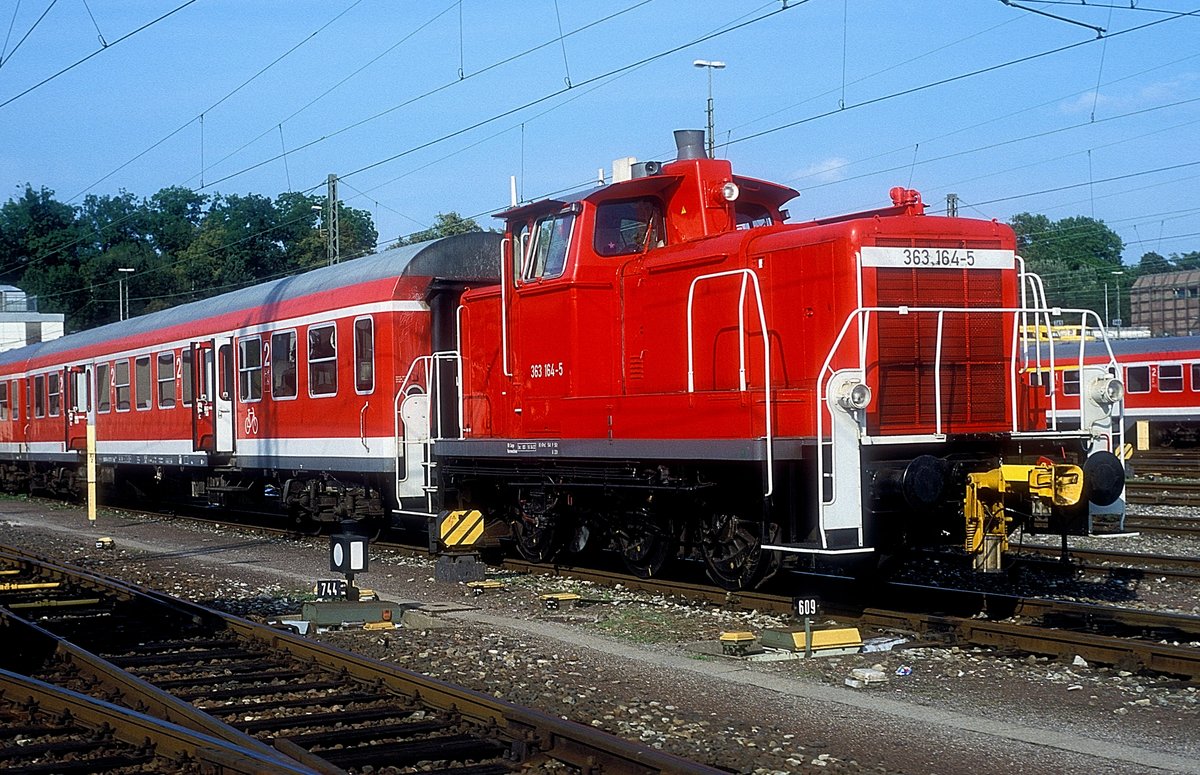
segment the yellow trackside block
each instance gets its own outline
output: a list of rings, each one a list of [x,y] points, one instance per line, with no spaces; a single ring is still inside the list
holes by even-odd
[[[30,582],[26,583],[0,583],[0,592],[17,591],[27,591],[57,589],[60,585],[60,582]]]
[[[1008,549],[1009,518],[1005,505],[1006,497],[1023,498],[1035,510],[1046,512],[1053,506],[1069,506],[1078,503],[1083,494],[1083,472],[1077,465],[1048,463],[1004,465],[990,471],[968,474],[964,505],[964,516],[966,524],[965,550],[974,556],[974,569],[984,571],[997,571],[1001,569],[1002,554]]]
[[[395,629],[396,627],[395,623],[391,621],[380,621],[378,622],[365,622],[362,629],[369,631],[374,630],[386,630]]]
[[[18,569],[5,569],[0,571],[0,576],[5,576],[18,575],[22,572]]]
[[[439,534],[442,545],[447,548],[473,547],[484,534],[484,519],[482,513],[477,510],[462,510],[448,512],[440,523]]]
[[[757,639],[753,633],[745,631],[729,631],[720,633],[719,639],[723,655],[742,656],[757,644]]]
[[[559,593],[540,594],[540,598],[546,608],[551,610],[558,609],[561,604],[566,602],[577,604],[583,597],[577,593],[561,592]]]
[[[832,628],[812,631],[812,650],[858,648],[862,646],[862,639],[858,628]],[[804,629],[768,630],[763,633],[762,644],[766,647],[795,651],[804,651],[806,646]]]
[[[486,591],[504,589],[506,584],[497,580],[482,580],[478,581],[471,581],[466,584],[470,588],[475,596],[480,596]]]

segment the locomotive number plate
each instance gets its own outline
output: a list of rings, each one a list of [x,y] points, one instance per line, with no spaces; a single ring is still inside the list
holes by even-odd
[[[959,269],[1012,269],[1015,265],[1015,252],[1010,250],[921,247],[884,247],[862,246],[861,251],[861,261],[863,267],[890,268],[936,268]]]

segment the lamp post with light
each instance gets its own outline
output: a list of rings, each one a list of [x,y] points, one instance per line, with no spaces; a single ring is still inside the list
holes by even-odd
[[[1120,300],[1120,283],[1119,279],[1114,279],[1116,295],[1116,318],[1109,322],[1118,328],[1122,327],[1122,320]],[[1109,273],[1116,278],[1124,274],[1124,270],[1113,270]],[[1106,300],[1107,298],[1107,289],[1106,291]],[[1106,313],[1107,316],[1107,308]]]
[[[123,321],[129,317],[128,302],[128,294],[125,284],[125,276],[136,271],[134,268],[121,267],[117,268],[118,276],[118,286],[119,296],[118,300],[119,312],[119,320]]]
[[[713,98],[713,85],[712,74],[713,70],[726,68],[726,63],[722,61],[714,61],[697,59],[693,63],[695,67],[707,69],[708,73],[707,123],[707,150],[709,158],[715,158],[715,140]]]

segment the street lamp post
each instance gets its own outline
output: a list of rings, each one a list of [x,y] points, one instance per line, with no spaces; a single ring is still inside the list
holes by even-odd
[[[1120,300],[1121,291],[1119,280],[1115,280],[1116,300],[1116,318],[1109,322],[1119,329],[1122,325],[1122,320]],[[1110,272],[1114,276],[1120,276],[1124,274],[1123,270],[1114,270]],[[1107,308],[1106,313],[1107,316]]]
[[[707,125],[707,150],[709,158],[715,158],[715,140],[712,79],[712,72],[716,69],[723,69],[727,66],[724,61],[697,60],[693,63],[695,67],[707,69],[708,73]]]
[[[119,320],[124,320],[129,317],[128,302],[128,292],[125,285],[125,276],[136,271],[134,268],[120,267],[117,269],[118,275],[118,286],[119,296],[118,300],[119,312]]]

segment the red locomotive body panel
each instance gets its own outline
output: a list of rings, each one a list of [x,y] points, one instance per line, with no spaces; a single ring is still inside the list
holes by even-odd
[[[1016,250],[1013,232],[1001,223],[926,217],[916,196],[889,209],[834,221],[728,230],[706,237],[696,237],[695,190],[669,184],[675,164],[663,169],[667,234],[693,234],[690,240],[612,258],[596,254],[597,214],[607,203],[628,201],[620,186],[581,199],[562,273],[554,277],[516,278],[504,292],[486,288],[465,294],[465,399],[471,438],[536,439],[756,439],[765,435],[766,370],[770,369],[775,435],[807,439],[816,436],[816,382],[835,341],[859,307],[1015,308],[1018,303],[1017,272],[998,269],[858,266],[862,246],[955,252]],[[991,432],[1012,427],[1011,394],[1006,388],[1015,335],[1012,313],[943,314],[939,354],[938,316],[914,313],[865,316],[867,380],[887,398],[869,411],[870,427],[878,433],[933,433],[935,421],[933,364],[940,356],[943,372],[941,395],[944,432]],[[734,179],[725,161],[683,161],[717,183]],[[857,347],[846,342],[833,356],[833,368],[858,362]],[[518,230],[529,216],[545,216],[547,212],[524,207],[508,217]],[[729,220],[732,203],[700,210],[716,210]],[[507,309],[507,330],[500,323],[502,303]]]

